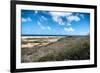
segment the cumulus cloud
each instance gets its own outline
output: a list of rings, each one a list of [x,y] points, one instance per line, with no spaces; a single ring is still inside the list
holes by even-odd
[[[37,23],[40,27],[40,28],[44,30],[46,28],[41,24],[42,23],[38,21]]]
[[[51,15],[53,21],[59,24],[59,25],[63,25],[64,26],[63,29],[68,32],[72,32],[75,31],[74,28],[71,27],[73,21],[76,21],[77,22],[81,20],[81,18],[84,18],[84,15],[71,13],[72,12],[49,12],[49,15]],[[45,29],[52,30],[51,27],[46,25],[45,28],[42,24],[42,22],[49,20],[44,16],[40,16],[38,23],[38,25],[42,28],[40,29]]]
[[[76,31],[71,27],[67,28],[64,28],[64,30],[68,32],[71,32]]]
[[[72,22],[73,21],[80,21],[80,18],[77,16],[72,15],[67,17],[66,17],[68,21]]]
[[[55,16],[53,16],[52,19],[60,25],[65,25],[61,17]]]
[[[64,17],[72,15],[72,13],[60,12],[49,12],[49,13],[52,17],[52,19],[60,25],[65,25],[64,21],[63,20],[61,17]]]
[[[33,20],[29,17],[25,18],[22,18],[22,22],[31,22]]]
[[[52,16],[56,16],[61,17],[62,16],[63,17],[68,16],[73,14],[69,12],[65,13],[67,12],[49,12]]]
[[[83,15],[78,14],[74,15],[73,13],[69,12],[49,12],[49,13],[52,17],[53,20],[60,25],[65,25],[70,26],[72,21],[77,21],[75,22],[80,21],[80,18],[81,17],[83,18],[84,16]],[[66,18],[66,21],[61,18],[64,17]],[[79,15],[81,16],[80,17],[79,16]],[[66,22],[67,22],[67,23],[66,24]]]

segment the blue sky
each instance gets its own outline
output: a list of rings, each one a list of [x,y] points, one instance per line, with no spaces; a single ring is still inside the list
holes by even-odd
[[[88,13],[71,12],[63,12],[57,11],[59,12],[49,11],[44,11],[28,10],[21,10],[21,24],[22,32],[21,30],[22,35],[84,35],[89,34],[90,30],[90,14]]]

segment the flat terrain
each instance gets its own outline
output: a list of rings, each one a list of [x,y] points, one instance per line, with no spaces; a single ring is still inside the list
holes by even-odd
[[[90,39],[89,35],[85,36],[66,36],[62,37],[64,36],[56,37],[58,36],[54,37],[53,36],[51,37],[47,36],[39,37],[24,37],[24,39],[22,35],[22,39],[21,52],[21,61],[22,63],[29,62],[37,62],[52,61],[62,61],[66,60],[64,61],[71,60],[85,60],[90,59],[90,42],[89,38]]]

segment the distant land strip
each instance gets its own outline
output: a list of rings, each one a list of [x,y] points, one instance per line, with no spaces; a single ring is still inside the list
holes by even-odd
[[[23,34],[20,36],[88,36],[86,35],[41,35],[35,34],[37,35],[33,34],[35,35],[23,35]]]

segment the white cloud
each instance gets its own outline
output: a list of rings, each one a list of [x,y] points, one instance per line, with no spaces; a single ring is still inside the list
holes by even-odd
[[[80,14],[80,18],[81,16],[84,20],[84,15],[82,14]]]
[[[22,18],[22,22],[31,22],[33,20],[29,17],[25,18]]]
[[[40,27],[40,28],[44,30],[46,28],[41,24],[42,23],[38,21],[37,23]]]
[[[53,16],[52,19],[60,25],[65,25],[61,17],[55,16]]]
[[[40,27],[40,28],[44,30],[45,29],[51,30],[51,27],[49,26],[43,26],[41,22],[39,20],[37,23]]]
[[[68,21],[72,22],[73,21],[80,21],[80,18],[77,16],[72,15],[67,17],[66,17]]]
[[[49,12],[51,15],[53,20],[59,24],[59,25],[66,25],[65,22],[66,24],[66,21],[69,23],[67,24],[67,26],[71,25],[72,20],[73,21],[77,21],[75,22],[82,20],[79,18],[82,17],[83,19],[84,16],[79,14],[73,15],[73,13],[69,12]],[[67,17],[65,18],[68,20],[65,21],[64,19],[64,22],[62,18],[62,17]],[[78,16],[80,15],[80,17]]]
[[[28,21],[24,18],[20,19],[23,21],[21,22],[26,22]]]
[[[61,17],[62,16],[63,17],[72,15],[72,13],[68,12],[49,12],[52,16],[56,16]]]
[[[71,32],[76,31],[71,27],[67,28],[64,28],[64,30],[68,32]]]
[[[41,19],[46,20],[48,19],[44,16],[41,16]]]
[[[48,28],[46,29],[51,30],[51,27],[49,26],[46,27]]]
[[[65,25],[65,24],[62,18],[60,17],[66,17],[72,15],[72,13],[60,12],[49,12],[52,17],[52,19],[60,25]]]
[[[71,26],[71,23],[67,23],[67,26]]]
[[[28,16],[27,21],[31,21],[33,20],[29,17]]]
[[[84,19],[84,14],[77,13],[77,14],[74,15],[81,17],[80,18]]]
[[[40,16],[39,19],[40,23],[41,22],[47,21],[47,18],[43,16]]]

